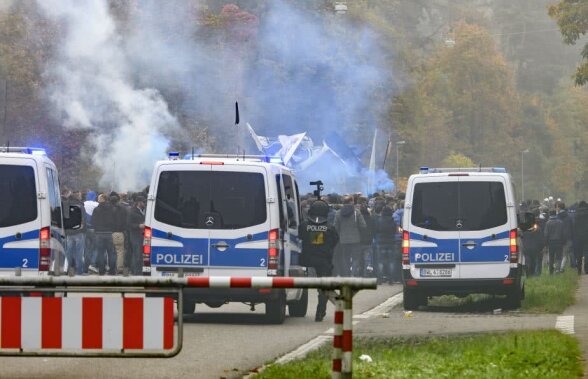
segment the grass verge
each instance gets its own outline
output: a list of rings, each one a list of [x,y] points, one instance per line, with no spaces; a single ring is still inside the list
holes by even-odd
[[[564,272],[553,275],[549,275],[545,269],[541,276],[527,278],[525,285],[525,299],[520,310],[527,313],[561,313],[568,307],[574,304],[575,300],[575,295],[578,284],[578,276],[576,270],[568,267]],[[429,310],[447,311],[482,312],[492,311],[494,309],[503,307],[503,298],[486,295],[475,294],[460,298],[453,296],[446,296],[434,297],[429,300]]]
[[[562,334],[556,331],[529,331],[509,333],[437,338],[387,339],[358,339],[354,341],[353,364],[353,377],[358,378],[451,378],[457,377],[472,378],[575,378],[583,376],[583,366],[580,360],[581,355],[578,342],[574,337]],[[326,346],[318,351],[312,353],[304,359],[281,365],[271,365],[255,378],[331,378],[331,347]],[[368,354],[373,360],[372,364],[358,360],[361,354]]]
[[[539,313],[560,313],[575,302],[575,295],[578,284],[578,276],[575,269],[569,268],[562,273],[551,275],[545,272],[540,276],[527,278],[525,289],[525,298],[521,310],[526,312]]]

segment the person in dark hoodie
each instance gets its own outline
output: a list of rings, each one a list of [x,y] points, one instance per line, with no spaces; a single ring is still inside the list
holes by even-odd
[[[399,274],[398,265],[400,258],[395,255],[395,235],[397,227],[393,217],[393,211],[389,206],[384,206],[380,214],[375,220],[375,236],[376,266],[378,283],[382,283],[385,281],[392,283],[399,281]]]
[[[113,227],[116,223],[113,210],[109,202],[104,194],[100,194],[98,198],[98,207],[94,210],[92,219],[93,219],[96,237],[96,255],[95,259],[92,263],[92,266],[97,266],[99,273],[103,276],[106,272],[106,266],[105,257],[108,261],[108,274],[112,275],[116,275],[116,262],[117,258],[112,237]]]
[[[560,271],[564,270],[567,258],[569,259],[572,267],[575,268],[576,264],[573,253],[572,242],[572,219],[569,214],[563,201],[560,200],[556,202],[556,213],[558,218],[563,222],[564,232],[564,239],[563,246],[562,259],[560,263],[560,267],[555,268]]]
[[[548,249],[548,257],[549,273],[552,274],[556,271],[559,271],[561,264],[565,234],[563,221],[557,217],[555,210],[549,210],[549,219],[545,226],[544,234]]]
[[[353,196],[346,196],[343,200],[343,206],[335,215],[334,225],[335,229],[340,237],[340,253],[339,260],[335,262],[336,274],[342,276],[359,276],[361,269],[362,260],[361,237],[362,231],[367,228],[366,222],[360,212],[355,208]]]
[[[129,211],[127,215],[127,224],[130,247],[128,254],[129,267],[131,275],[142,275],[143,237],[145,226],[145,206],[146,202],[145,197],[141,195],[137,195],[135,198],[134,205]]]
[[[578,272],[578,274],[582,274],[582,266],[584,269],[584,273],[588,274],[588,257],[586,253],[588,246],[588,203],[581,201],[576,210],[573,225],[573,241],[574,255]],[[581,262],[584,257],[584,263]]]

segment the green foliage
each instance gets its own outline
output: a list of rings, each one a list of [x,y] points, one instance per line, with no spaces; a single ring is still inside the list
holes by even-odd
[[[528,378],[532,377],[553,378],[570,378],[583,376],[583,368],[578,342],[574,337],[562,334],[556,331],[532,331],[447,338],[449,337],[402,339],[398,338],[382,339],[361,339],[354,341],[353,372],[355,378],[453,378],[457,377],[476,378]],[[330,374],[330,347],[311,354],[305,359],[282,365],[274,365],[263,371],[257,378],[328,378]],[[373,360],[372,364],[358,360],[361,354],[368,354]]]
[[[442,163],[442,167],[450,167],[465,168],[476,167],[476,164],[472,160],[472,159],[462,154],[452,152],[452,153],[445,158]]]
[[[560,2],[549,7],[549,15],[556,20],[566,44],[574,44],[583,36],[588,32],[588,0],[561,0]],[[586,44],[583,49],[581,54],[584,62],[578,67],[575,76],[575,81],[577,85],[585,85],[588,81],[588,44]]]

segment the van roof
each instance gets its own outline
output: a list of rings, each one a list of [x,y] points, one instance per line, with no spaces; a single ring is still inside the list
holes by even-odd
[[[176,164],[181,165],[200,164],[221,165],[228,164],[232,165],[255,166],[267,166],[276,167],[283,170],[292,171],[282,163],[284,162],[278,157],[272,157],[260,155],[241,155],[219,154],[191,154],[185,155],[183,159],[180,159],[178,153],[170,153],[170,156],[168,160],[162,160],[157,162],[158,165],[163,165]]]
[[[502,167],[489,167],[467,168],[430,168],[425,166],[421,166],[419,174],[442,173],[502,173],[507,173],[506,169]]]
[[[45,149],[41,148],[31,147],[12,147],[0,146],[0,159],[11,158],[20,158],[27,157],[47,162],[52,162],[48,157],[46,153]]]

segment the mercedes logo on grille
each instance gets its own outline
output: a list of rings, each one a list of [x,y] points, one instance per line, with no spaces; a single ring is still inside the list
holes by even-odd
[[[205,222],[206,226],[213,226],[215,224],[215,220],[214,217],[210,216],[207,216]]]

